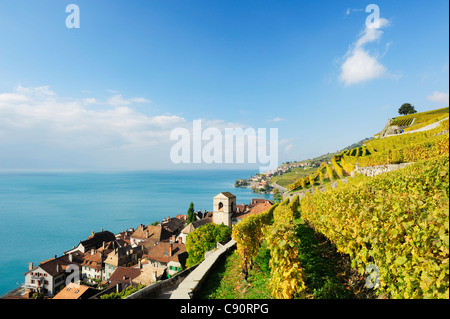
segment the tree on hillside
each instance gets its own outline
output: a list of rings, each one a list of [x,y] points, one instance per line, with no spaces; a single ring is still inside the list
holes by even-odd
[[[401,115],[405,115],[417,113],[417,112],[414,107],[409,103],[405,103],[399,108],[398,113]]]
[[[194,209],[194,205],[192,201],[187,212],[187,224],[191,224],[189,223],[196,221],[196,217]]]
[[[232,232],[229,227],[222,224],[218,225],[213,223],[208,223],[194,230],[192,233],[188,234],[186,242],[186,249],[188,253],[187,267],[190,267],[202,261],[203,261],[205,252],[209,251],[216,247],[217,242],[226,241],[230,241]]]

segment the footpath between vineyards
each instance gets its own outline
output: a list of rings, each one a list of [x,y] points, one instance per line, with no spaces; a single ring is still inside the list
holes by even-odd
[[[364,299],[383,298],[383,296],[377,297],[374,291],[365,287],[365,277],[360,275],[356,269],[352,268],[349,257],[338,252],[335,246],[323,235],[314,231],[306,222],[300,218],[296,220],[296,234],[300,240],[299,251],[299,259],[304,269],[306,290],[302,298],[311,299]],[[264,241],[251,269],[249,269],[247,279],[243,273],[240,264],[239,256],[236,251],[231,252],[227,257],[210,276],[198,297],[202,299],[272,299],[269,288],[270,269],[269,267],[270,253]]]

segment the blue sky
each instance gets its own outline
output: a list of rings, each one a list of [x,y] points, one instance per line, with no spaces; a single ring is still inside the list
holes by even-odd
[[[389,117],[395,117],[401,104],[409,102],[422,111],[448,106],[449,79],[449,1],[323,1],[209,0],[107,1],[0,0],[0,169],[138,169],[211,167],[205,164],[181,166],[172,164],[168,155],[174,142],[169,139],[170,131],[177,127],[191,127],[193,120],[202,119],[204,125],[222,129],[229,127],[278,128],[279,141],[278,162],[306,159],[340,149],[380,131]],[[366,6],[372,3],[379,7],[382,23],[376,31],[366,29]],[[77,4],[80,10],[80,29],[66,28],[66,5]],[[243,168],[248,166],[237,164],[217,166],[225,168]]]

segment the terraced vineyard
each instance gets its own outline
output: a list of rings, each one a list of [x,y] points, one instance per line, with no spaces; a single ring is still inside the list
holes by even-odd
[[[449,116],[449,107],[438,109],[430,111],[418,113],[397,117],[393,119],[392,125],[407,126],[412,125],[404,130],[409,131],[414,130],[433,123],[443,119]]]
[[[373,177],[369,177],[358,174],[336,188],[305,195],[300,201],[298,196],[291,200],[287,199],[263,213],[246,218],[234,227],[233,232],[242,271],[248,275],[258,263],[257,259],[263,249],[270,275],[265,281],[272,298],[338,298],[357,297],[355,286],[361,284],[378,296],[386,298],[449,298],[449,124],[448,120],[433,130],[372,140],[361,146],[334,156],[331,164],[323,163],[316,172],[289,185],[288,189],[301,189],[323,184],[350,174],[357,163],[361,166],[380,165],[392,163],[416,162],[403,168]],[[314,241],[304,235],[308,232],[304,227],[309,228],[314,237],[323,236],[341,255],[342,260],[349,260],[350,266],[361,278],[346,286],[342,286],[342,278],[334,277],[316,281],[313,259],[325,263],[332,257],[313,253]],[[301,223],[303,235],[299,232],[299,220]]]

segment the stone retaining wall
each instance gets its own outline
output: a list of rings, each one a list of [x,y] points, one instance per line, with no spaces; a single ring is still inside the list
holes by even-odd
[[[207,278],[210,272],[214,267],[216,263],[221,261],[228,252],[236,247],[236,243],[234,240],[230,240],[229,242],[217,250],[207,257],[204,261],[199,264],[197,268],[193,271],[180,283],[175,291],[171,295],[170,299],[190,299],[194,298]]]
[[[374,176],[391,171],[392,171],[403,168],[413,163],[402,163],[400,164],[391,164],[374,166],[364,167],[360,167],[356,166],[354,172],[362,174],[366,176]]]
[[[192,272],[196,269],[198,265],[196,265],[187,269],[186,269],[181,272],[170,278],[165,280],[159,281],[136,292],[125,298],[126,299],[153,299],[158,297],[166,290],[175,287],[187,277]]]

